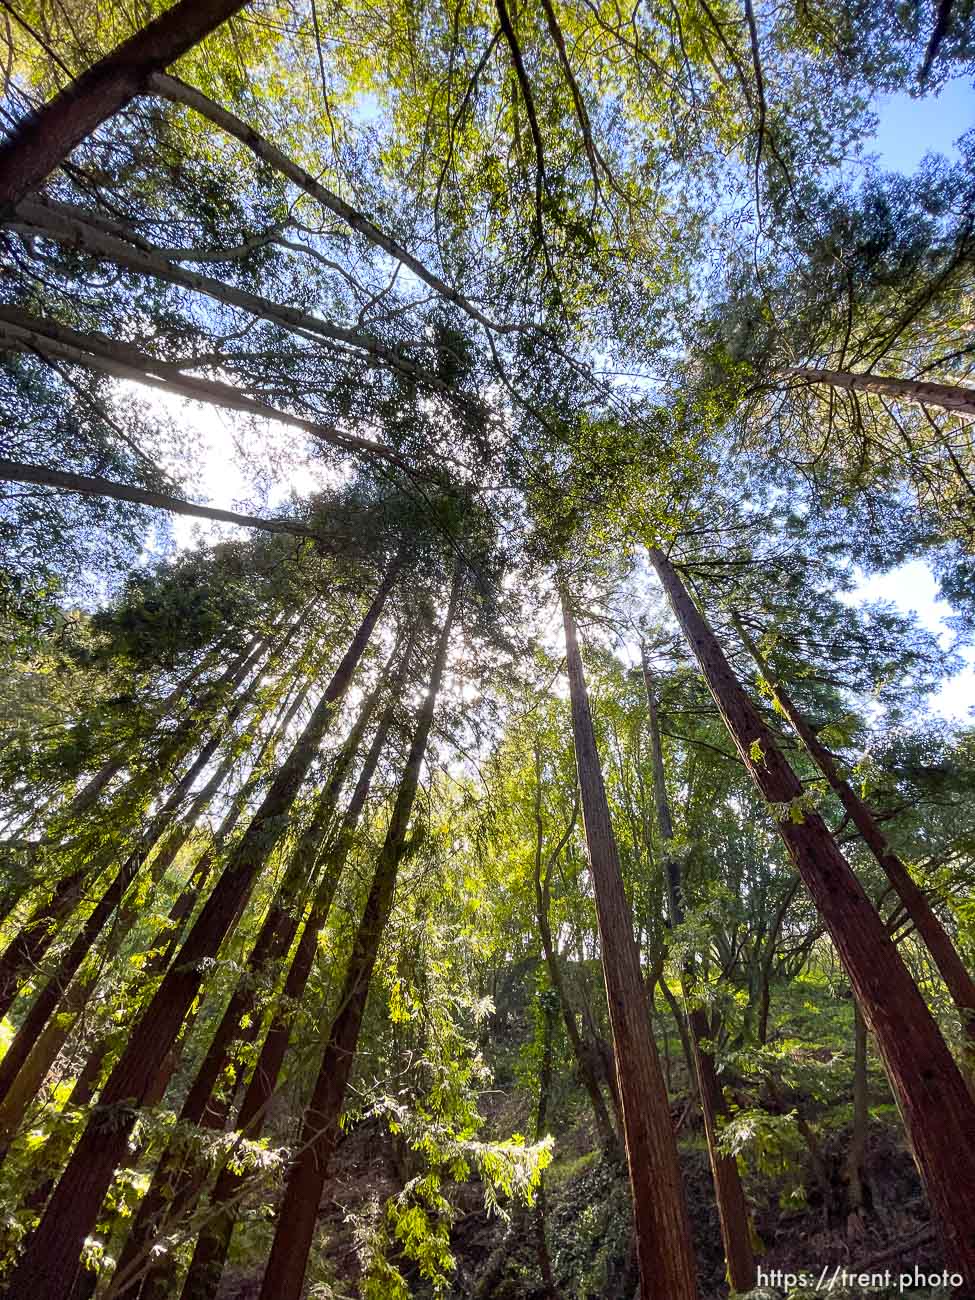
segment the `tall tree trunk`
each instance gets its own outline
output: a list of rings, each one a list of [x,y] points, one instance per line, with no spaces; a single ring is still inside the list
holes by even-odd
[[[618,1152],[619,1144],[589,1053],[585,1050],[552,935],[549,915],[552,871],[560,853],[571,835],[576,822],[578,803],[574,807],[568,826],[543,867],[543,830],[541,816],[541,756],[536,742],[535,757],[535,803],[536,843],[534,865],[534,880],[536,916],[543,953],[552,987],[558,998],[564,1024],[579,1075],[590,1101],[601,1144],[608,1153]]]
[[[6,1098],[20,1070],[26,1063],[49,1020],[67,1000],[71,983],[114,912],[119,909],[127,892],[138,876],[147,857],[165,834],[173,830],[173,820],[196,780],[209,764],[228,731],[247,705],[249,694],[243,693],[180,778],[138,842],[103,892],[45,985],[34,1000],[0,1064],[0,1101]],[[115,952],[138,918],[138,913],[130,908],[127,914],[121,907],[110,948]],[[179,846],[173,840],[171,855],[165,846],[152,862],[150,871],[153,881],[158,882]],[[75,1006],[63,1006],[69,1018],[81,1011],[85,1000],[75,988]]]
[[[256,1065],[245,1092],[237,1119],[237,1128],[247,1140],[256,1141],[262,1133],[269,1104],[275,1092],[291,1035],[295,1008],[302,999],[312,968],[320,934],[326,923],[339,880],[380,759],[392,727],[399,699],[393,698],[383,713],[350,801],[336,833],[317,865],[320,882],[313,906],[294,953],[285,984]],[[235,1225],[237,1204],[248,1175],[236,1172],[225,1163],[211,1194],[208,1215],[200,1233],[180,1300],[215,1300]]]
[[[0,216],[42,182],[59,165],[66,160],[76,146],[141,92],[154,72],[165,69],[243,7],[247,0],[179,0],[92,66],[37,111],[18,123],[0,149]]]
[[[693,1006],[688,985],[693,976],[689,960],[681,974],[688,1028],[699,1092],[729,1281],[733,1291],[744,1293],[754,1289],[756,1277],[754,1254],[751,1243],[750,1217],[735,1157],[722,1153],[719,1144],[718,1125],[728,1114],[712,1054],[701,1045],[712,1036],[706,1015],[700,1008]],[[681,865],[673,851],[673,826],[667,790],[654,682],[645,647],[641,646],[642,667],[647,701],[655,806],[664,856],[672,924],[676,927],[686,919]]]
[[[975,416],[975,389],[963,386],[883,377],[847,372],[794,367],[785,372],[786,376],[805,379],[812,383],[818,383],[849,390],[893,397],[916,404],[939,407]]]
[[[88,210],[52,201],[44,203],[26,201],[18,204],[10,228],[29,235],[40,234],[136,273],[175,284],[229,306],[236,307],[284,329],[317,336],[361,351],[438,390],[445,389],[444,384],[403,354],[359,329],[331,324],[315,314],[272,300],[169,260],[164,251],[142,243],[136,245],[106,232],[93,223]],[[8,318],[13,314],[8,307],[3,315]],[[104,355],[106,346],[102,343],[99,351]],[[16,332],[16,325],[6,327]]]
[[[15,350],[28,350],[49,360],[66,361],[168,393],[222,408],[237,410],[304,430],[320,441],[348,452],[361,452],[378,456],[409,473],[412,469],[410,463],[387,446],[341,431],[334,426],[310,420],[252,398],[231,384],[186,374],[180,369],[141,353],[133,346],[95,335],[84,335],[50,319],[33,317],[18,309],[0,305],[0,345]]]
[[[633,1195],[641,1296],[645,1300],[697,1300],[696,1270],[666,1090],[651,1029],[630,907],[625,891],[599,760],[576,629],[566,592],[561,592],[575,748],[586,840],[596,903],[603,970],[622,1102],[625,1146]]]
[[[127,501],[168,512],[233,524],[244,527],[311,538],[317,537],[315,531],[297,521],[268,519],[197,504],[148,489],[117,483],[101,477],[88,476],[0,459],[0,481],[31,483],[82,495]]]
[[[305,728],[276,777],[156,993],[137,1025],[102,1091],[99,1112],[90,1119],[8,1285],[7,1299],[34,1293],[49,1300],[67,1300],[76,1275],[83,1242],[93,1228],[116,1167],[124,1157],[138,1108],[180,1032],[180,1027],[204,980],[204,963],[216,955],[225,936],[248,897],[257,876],[284,830],[284,823],[334,715],[337,701],[343,696],[364,653],[402,565],[400,559],[390,567],[360,627]],[[114,1111],[115,1123],[107,1129],[103,1117],[108,1107]]]
[[[435,654],[427,692],[419,713],[416,728],[369,893],[353,945],[335,1017],[332,1022],[312,1098],[304,1114],[296,1157],[289,1173],[260,1296],[262,1300],[299,1300],[325,1179],[337,1136],[346,1087],[353,1063],[373,970],[392,905],[399,866],[406,851],[408,830],[447,656],[451,629],[461,592],[463,571],[459,560],[454,573],[450,599]]]
[[[734,618],[735,626],[782,710],[843,806],[867,846],[893,886],[937,967],[959,1014],[963,1033],[965,1070],[971,1086],[975,1078],[975,982],[965,966],[954,944],[921,888],[916,883],[900,857],[893,851],[870,810],[841,774],[834,759],[772,670],[739,618]]]
[[[943,1239],[946,1260],[968,1278],[975,1278],[975,1203],[969,1189],[975,1185],[975,1104],[932,1016],[863,889],[818,814],[805,808],[803,787],[781,753],[774,738],[733,673],[718,642],[666,556],[655,548],[648,553],[740,756],[760,792],[773,808],[777,829],[830,934],[881,1053]]]
[[[153,977],[165,970],[180,945],[183,925],[205,888],[219,854],[234,831],[251,798],[260,787],[266,765],[272,761],[281,738],[287,735],[289,728],[305,701],[313,681],[309,675],[290,702],[283,706],[268,735],[261,744],[247,779],[231,798],[229,810],[213,835],[214,844],[207,848],[195,864],[189,879],[170,909],[167,920],[171,927],[170,937],[147,962],[145,973],[147,978]]]
[[[267,976],[268,968],[286,955],[299,928],[310,877],[341,794],[342,787],[375,708],[380,690],[376,688],[367,698],[334,765],[330,779],[319,796],[313,816],[300,835],[279,888],[264,919],[242,975],[227,1004],[180,1111],[179,1122],[214,1129],[223,1127],[228,1103],[214,1094],[228,1061],[232,1045],[257,998],[260,979]],[[164,1153],[133,1223],[116,1271],[123,1275],[137,1257],[143,1254],[151,1237],[170,1230],[172,1217],[183,1212],[204,1180],[178,1143]],[[141,1282],[140,1300],[164,1300],[171,1290],[172,1259],[164,1255]],[[250,1027],[244,1034],[244,1042],[252,1041],[259,1035],[262,1019],[253,1015]],[[113,1285],[112,1294],[121,1294]]]
[[[167,941],[156,946],[159,936],[150,946],[150,954],[141,971],[142,980],[148,982],[164,972],[180,942],[182,924],[205,883],[214,859],[214,850],[208,850],[194,868],[188,883],[170,909],[167,920],[172,930]],[[102,1076],[104,1064],[112,1050],[115,1033],[105,1033],[90,1053],[67,1103],[70,1109],[89,1104]],[[291,701],[285,700],[267,738],[260,747],[255,763],[259,764],[280,735],[284,735],[311,687],[311,678],[307,677]],[[235,758],[231,751],[195,800],[185,820],[184,831],[194,823],[199,813],[222,787]],[[215,835],[217,842],[222,844],[233,829],[254,787],[249,779],[232,801],[231,808]],[[153,1088],[159,1088],[161,1098],[179,1059],[179,1049],[174,1047],[161,1071]],[[58,1143],[48,1156],[53,1139],[45,1147],[44,1165],[51,1169],[59,1168],[65,1152]],[[176,835],[174,844],[167,842],[162,853],[177,852],[186,835]],[[9,1096],[0,1110],[1,1120],[12,1100]],[[188,1026],[184,1025],[179,1042],[185,1042]],[[153,867],[155,873],[157,862],[154,858]]]
[[[847,1195],[848,1234],[856,1236],[861,1226],[859,1220],[865,1206],[865,1165],[869,1118],[868,1097],[867,1051],[868,1045],[866,1023],[858,1003],[854,998],[854,1055],[852,1131],[845,1164]]]
[[[10,1008],[25,977],[31,975],[58,935],[58,928],[82,901],[85,883],[94,876],[91,863],[85,854],[84,863],[61,880],[48,900],[37,909],[0,958],[0,1016],[5,1015]],[[176,727],[161,747],[152,772],[146,778],[136,777],[132,784],[134,788],[148,792],[160,785],[169,771],[186,753],[197,731],[196,713],[202,712],[225,693],[236,689],[265,650],[264,638],[254,638],[244,656],[233,662],[215,683],[207,688],[196,709]]]
[[[186,106],[209,120],[249,148],[260,162],[285,176],[317,202],[322,208],[340,218],[355,232],[405,266],[434,290],[441,299],[452,302],[478,323],[501,333],[510,333],[514,327],[496,325],[455,288],[431,271],[401,244],[394,240],[338,195],[326,189],[323,184],[249,125],[193,87],[173,77],[160,73],[151,78],[148,88],[151,92]]]

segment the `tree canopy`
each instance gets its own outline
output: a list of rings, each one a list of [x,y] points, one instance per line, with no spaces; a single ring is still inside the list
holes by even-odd
[[[975,265],[975,135],[904,175],[873,154],[879,104],[931,100],[975,73],[971,5],[703,0],[457,0],[220,0],[92,4],[6,3],[0,159],[0,623],[0,1287],[11,1300],[470,1297],[709,1300],[844,1262],[947,1275],[916,1294],[975,1296],[975,761],[972,725],[938,704],[965,665],[975,614],[972,290]],[[870,576],[926,573],[951,612],[941,628],[862,592]]]

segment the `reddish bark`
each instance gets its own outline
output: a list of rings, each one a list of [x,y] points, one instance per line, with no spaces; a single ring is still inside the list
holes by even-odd
[[[245,6],[247,0],[180,0],[79,76],[39,110],[19,123],[0,148],[0,216],[35,188],[94,130],[138,95],[154,72],[163,70]]]
[[[650,1300],[697,1300],[696,1270],[667,1096],[650,1024],[630,906],[625,891],[600,765],[574,618],[564,591],[562,601],[574,738],[586,839],[597,910],[601,955],[622,1102],[624,1139],[633,1197],[641,1298]]]
[[[378,691],[370,693],[336,761],[330,780],[318,799],[315,814],[299,838],[278,891],[267,912],[247,962],[247,967],[229,1000],[181,1108],[179,1121],[220,1129],[226,1120],[228,1102],[215,1091],[245,1016],[254,1008],[260,978],[267,974],[267,968],[287,954],[301,921],[303,898],[328,825],[333,818],[342,787],[378,699]],[[169,1149],[161,1159],[131,1229],[117,1267],[117,1275],[122,1278],[144,1252],[151,1237],[169,1229],[174,1215],[184,1210],[201,1184],[198,1170],[185,1162],[178,1150]],[[172,1261],[164,1256],[141,1282],[140,1300],[164,1299],[170,1290]],[[247,1043],[259,1036],[262,1020],[258,1014],[242,1037]],[[117,1283],[113,1285],[112,1296],[124,1293]]]
[[[0,1018],[8,1012],[22,983],[35,969],[57,937],[59,924],[67,918],[81,901],[85,884],[93,875],[90,864],[86,863],[59,882],[50,899],[38,908],[0,958]],[[186,752],[193,740],[197,727],[194,714],[189,714],[162,744],[149,779],[151,784],[158,784]],[[245,655],[231,663],[217,681],[207,688],[195,713],[212,705],[223,693],[236,689],[264,651],[264,639],[256,639],[251,642]],[[137,853],[146,851],[159,835],[149,830],[146,834]],[[145,778],[135,778],[133,784],[141,789],[146,783]],[[160,826],[163,820],[161,812],[153,821],[153,826]]]
[[[71,983],[104,928],[138,875],[147,856],[167,831],[171,831],[173,819],[197,779],[207,766],[230,728],[246,706],[248,697],[245,693],[237,701],[220,727],[216,729],[178,781],[133,850],[105,889],[45,985],[35,998],[0,1064],[0,1100],[5,1099],[20,1071],[33,1051],[50,1018],[61,1008],[74,1015],[84,1004],[83,999],[71,1008],[66,1005]],[[152,860],[151,872],[154,880],[159,880],[178,850],[178,842],[174,841]],[[128,914],[118,916],[112,946],[117,947],[137,919],[137,914],[130,910]]]
[[[462,570],[459,562],[455,572],[449,606],[438,642],[426,697],[419,713],[416,728],[365,908],[358,928],[338,1003],[339,1009],[332,1023],[312,1097],[304,1115],[297,1154],[289,1173],[261,1292],[261,1300],[299,1300],[323,1187],[336,1141],[346,1087],[353,1063],[375,961],[392,905],[399,865],[407,848],[407,833],[447,656],[450,632],[461,590]]]
[[[946,1261],[968,1279],[975,1279],[975,1203],[969,1191],[975,1184],[975,1104],[929,1010],[865,892],[818,814],[805,808],[803,788],[757,710],[737,680],[719,644],[668,559],[658,550],[650,549],[649,556],[743,762],[764,798],[776,809],[776,827],[829,932],[881,1054],[942,1237]],[[786,810],[799,809],[798,821]]]
[[[619,1154],[619,1143],[590,1056],[585,1048],[563,975],[550,925],[551,883],[552,871],[575,826],[578,806],[574,809],[570,823],[543,867],[543,830],[541,816],[541,755],[536,744],[535,762],[536,774],[535,800],[536,841],[534,869],[535,908],[543,956],[548,970],[550,983],[558,998],[563,1021],[579,1077],[589,1097],[601,1144],[607,1152]]]
[[[291,1034],[293,1019],[292,1009],[301,1001],[313,964],[319,936],[326,923],[339,879],[394,719],[395,699],[384,712],[340,827],[318,866],[321,878],[314,904],[298,943],[278,1005],[241,1105],[236,1128],[251,1142],[261,1136],[269,1103],[275,1092]],[[213,1300],[219,1286],[236,1219],[236,1204],[247,1177],[224,1165],[211,1194],[208,1216],[199,1236],[180,1300]]]
[[[735,619],[736,629],[750,652],[783,712],[807,749],[900,898],[915,928],[927,947],[958,1011],[966,1046],[965,1059],[969,1078],[975,1078],[975,982],[965,966],[952,940],[923,891],[914,880],[901,858],[893,851],[870,810],[841,774],[833,757],[775,675],[740,620]]]
[[[292,805],[334,715],[336,704],[348,687],[399,571],[398,563],[390,568],[360,627],[303,732],[285,761],[191,930],[178,955],[130,1037],[101,1094],[101,1107],[91,1118],[7,1287],[8,1300],[27,1294],[43,1295],[48,1300],[67,1300],[76,1275],[83,1242],[93,1228],[116,1167],[123,1161],[137,1111],[180,1031],[181,1025],[204,979],[204,963],[216,955],[229,928],[244,905],[258,874],[284,829],[285,815]],[[106,1125],[104,1114],[112,1114],[112,1125]]]

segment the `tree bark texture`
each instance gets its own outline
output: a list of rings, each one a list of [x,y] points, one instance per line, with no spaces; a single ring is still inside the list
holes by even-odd
[[[920,886],[916,883],[902,860],[892,849],[870,810],[841,774],[835,760],[772,670],[739,618],[735,627],[785,715],[838,798],[867,846],[893,886],[937,967],[959,1014],[965,1046],[966,1072],[970,1081],[975,1077],[975,982],[965,966],[953,942]]]
[[[179,0],[79,76],[33,114],[18,123],[0,149],[0,215],[43,182],[54,169],[67,159],[75,147],[143,90],[153,72],[166,68],[245,6],[247,0]]]
[[[702,617],[667,557],[655,548],[648,554],[747,770],[775,814],[776,827],[831,936],[880,1051],[943,1241],[946,1260],[969,1279],[975,1279],[975,1202],[969,1192],[975,1184],[975,1104],[933,1018],[865,892],[817,813],[805,808],[803,787],[782,755],[773,736],[735,676],[713,632]],[[790,810],[799,810],[801,820],[790,817]]]
[[[134,1027],[128,1043],[102,1091],[100,1108],[90,1119],[4,1293],[8,1300],[28,1294],[44,1295],[47,1300],[67,1300],[75,1280],[84,1241],[93,1228],[116,1167],[124,1158],[137,1110],[179,1034],[182,1023],[204,980],[204,963],[216,955],[225,936],[244,905],[257,876],[284,829],[285,815],[290,809],[370,639],[401,566],[400,559],[390,567],[364,619],[305,728],[273,782],[146,1011]]]
[[[847,372],[794,367],[785,372],[788,377],[802,378],[810,382],[856,391],[892,397],[915,404],[938,407],[975,416],[975,389],[964,386],[884,377]]]
[[[695,1263],[666,1091],[652,1034],[629,901],[626,896],[602,775],[575,624],[566,592],[561,593],[574,738],[586,840],[596,903],[602,963],[622,1102],[625,1147],[633,1196],[641,1295],[644,1300],[695,1300],[698,1294]]]
[[[361,918],[313,1094],[303,1118],[297,1154],[289,1174],[259,1300],[299,1300],[316,1223],[321,1195],[336,1140],[347,1083],[351,1072],[374,966],[391,909],[399,867],[407,847],[407,834],[447,657],[450,633],[462,586],[463,570],[459,561],[454,574],[450,600],[435,652],[430,678],[366,904]]]

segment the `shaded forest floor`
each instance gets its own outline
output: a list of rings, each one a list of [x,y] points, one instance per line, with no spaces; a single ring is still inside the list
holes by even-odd
[[[747,1184],[757,1233],[764,1247],[759,1263],[765,1271],[815,1272],[838,1265],[850,1271],[939,1272],[944,1266],[928,1226],[927,1209],[914,1166],[896,1126],[875,1121],[871,1125],[866,1171],[873,1211],[851,1229],[830,1222],[830,1209],[811,1193],[804,1206],[779,1203],[788,1185],[777,1179],[749,1179]],[[545,1177],[547,1238],[558,1295],[566,1300],[631,1300],[636,1283],[630,1240],[628,1190],[624,1171],[592,1148],[592,1131],[585,1118],[557,1142],[555,1159]],[[318,1273],[332,1276],[334,1300],[360,1295],[360,1226],[403,1186],[402,1156],[377,1124],[366,1122],[342,1141],[319,1211],[323,1242]],[[474,1181],[453,1187],[450,1197],[456,1213],[450,1242],[458,1264],[451,1300],[544,1300],[532,1211],[518,1207],[509,1222],[485,1210],[481,1186]],[[702,1300],[726,1297],[719,1230],[700,1118],[695,1112],[681,1124],[680,1146],[685,1186],[698,1256]],[[261,1275],[244,1267],[227,1272],[219,1300],[251,1300],[258,1295]],[[830,1292],[834,1298],[864,1294],[902,1295],[933,1300],[940,1291],[887,1289]],[[433,1294],[405,1261],[400,1264],[417,1300]],[[835,1133],[826,1156],[839,1165],[845,1148],[845,1133]],[[755,1298],[785,1296],[783,1289],[772,1287],[753,1293]],[[511,1119],[509,1106],[494,1104],[495,1117]],[[789,1295],[816,1294],[793,1289]]]

